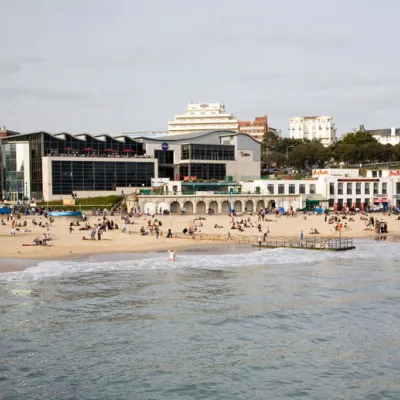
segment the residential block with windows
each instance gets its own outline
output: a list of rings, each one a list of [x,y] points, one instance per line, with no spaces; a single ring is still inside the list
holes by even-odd
[[[255,117],[255,121],[238,121],[238,129],[240,133],[244,133],[250,135],[255,139],[259,141],[263,140],[264,136],[268,130],[268,123],[267,116],[265,115],[261,117]]]
[[[225,109],[225,105],[221,103],[200,103],[191,102],[188,106],[184,114],[175,115],[174,120],[168,123],[168,135],[170,136],[196,132],[202,132],[214,130],[227,130],[237,132],[238,130],[238,122],[234,115],[227,113]]]
[[[293,139],[310,140],[319,140],[326,147],[327,147],[336,142],[336,128],[331,116],[313,116],[309,117],[294,117],[290,119],[289,137]]]

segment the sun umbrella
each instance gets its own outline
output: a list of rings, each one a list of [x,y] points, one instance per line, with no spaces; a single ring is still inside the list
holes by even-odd
[[[123,150],[121,151],[123,152],[127,152],[125,153],[131,152],[135,152],[133,150],[129,149],[125,149]]]
[[[103,151],[107,152],[114,152],[117,150],[110,148],[108,148]]]
[[[83,149],[85,151],[92,151],[95,149],[88,147]]]
[[[64,148],[65,151],[69,151],[74,150],[70,147],[68,147]]]

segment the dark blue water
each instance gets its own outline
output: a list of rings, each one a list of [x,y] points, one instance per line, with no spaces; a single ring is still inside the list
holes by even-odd
[[[341,254],[288,250],[259,251],[241,254],[179,254],[177,263],[169,263],[167,255],[152,255],[120,261],[103,262],[95,259],[41,263],[38,267],[21,273],[3,274],[0,278],[1,311],[0,316],[0,399],[316,399],[400,399],[400,259],[396,243],[363,242],[357,245],[357,250]]]

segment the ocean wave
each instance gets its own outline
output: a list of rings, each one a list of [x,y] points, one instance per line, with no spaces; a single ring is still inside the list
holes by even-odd
[[[93,261],[89,259],[76,261],[77,260],[43,261],[39,262],[37,266],[21,271],[0,274],[0,281],[25,281],[49,279],[65,276],[108,271],[151,270],[163,270],[193,268],[214,270],[250,266],[285,264],[298,265],[312,265],[320,262],[329,261],[334,262],[347,261],[353,264],[360,260],[379,260],[380,264],[383,260],[400,261],[400,255],[397,250],[398,244],[391,242],[375,242],[361,240],[356,242],[356,250],[343,252],[331,252],[284,248],[274,249],[256,249],[252,252],[241,253],[211,254],[204,253],[195,255],[184,253],[178,254],[176,262],[170,262],[167,253],[157,256],[151,255],[138,259],[115,261]]]

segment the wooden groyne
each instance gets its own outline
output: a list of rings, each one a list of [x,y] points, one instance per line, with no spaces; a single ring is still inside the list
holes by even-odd
[[[261,242],[261,247],[258,243],[252,245],[257,247],[266,248],[293,248],[310,250],[333,251],[343,251],[354,250],[353,239],[351,238],[323,237],[317,238],[306,238],[302,239],[290,238],[269,238],[265,241]]]
[[[324,237],[317,237],[300,239],[292,237],[271,237],[261,242],[261,247],[259,244],[256,237],[240,235],[228,237],[228,235],[208,234],[197,233],[193,235],[175,235],[173,237],[189,239],[200,241],[206,240],[207,241],[222,242],[240,244],[249,244],[255,247],[264,248],[292,248],[312,250],[333,251],[341,251],[354,250],[353,238]]]

